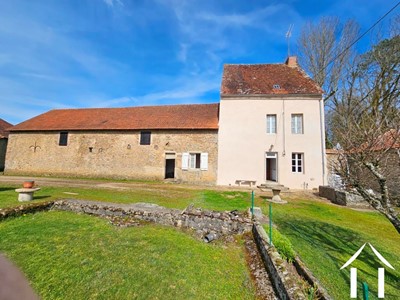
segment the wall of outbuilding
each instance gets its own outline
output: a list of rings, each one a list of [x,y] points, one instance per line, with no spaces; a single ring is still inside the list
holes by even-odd
[[[4,170],[5,162],[5,158],[7,146],[7,138],[0,138],[0,172]]]
[[[9,137],[5,170],[6,174],[52,175],[115,178],[126,178],[150,180],[164,180],[165,174],[166,154],[175,155],[175,179],[183,182],[215,184],[217,171],[217,156],[218,130],[151,130],[151,145],[140,145],[140,131],[68,131],[68,146],[59,146],[60,131],[45,132],[12,132]],[[207,170],[194,169],[182,170],[182,153],[208,153],[208,163]]]

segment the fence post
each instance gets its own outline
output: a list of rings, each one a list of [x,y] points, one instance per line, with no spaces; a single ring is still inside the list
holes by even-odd
[[[254,215],[254,190],[252,190],[251,201],[251,209],[252,219]]]
[[[272,202],[269,202],[269,234],[270,244],[273,245],[272,238]]]
[[[364,282],[362,283],[363,291],[363,300],[367,300],[369,299],[369,295],[368,286],[366,282]]]

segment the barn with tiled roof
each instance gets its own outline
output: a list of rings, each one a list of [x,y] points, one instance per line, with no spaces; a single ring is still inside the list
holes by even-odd
[[[290,57],[285,64],[225,65],[223,70],[219,103],[117,108],[59,109],[52,110],[16,125],[10,131],[6,168],[7,174],[46,174],[75,176],[128,178],[228,185],[245,184],[279,183],[290,188],[313,188],[324,183],[324,130],[322,89],[302,71],[294,57]]]

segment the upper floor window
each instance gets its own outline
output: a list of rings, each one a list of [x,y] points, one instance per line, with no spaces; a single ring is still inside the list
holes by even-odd
[[[267,133],[270,134],[275,134],[276,132],[276,114],[268,114],[267,117]]]
[[[60,132],[59,141],[59,146],[67,146],[68,142],[68,132]]]
[[[151,132],[149,131],[141,131],[140,134],[140,145],[150,145],[151,141]]]
[[[303,153],[292,153],[292,172],[295,173],[303,173],[304,170],[303,163],[304,158],[302,157],[304,156]]]
[[[303,114],[292,114],[291,117],[291,130],[292,134],[303,134]]]

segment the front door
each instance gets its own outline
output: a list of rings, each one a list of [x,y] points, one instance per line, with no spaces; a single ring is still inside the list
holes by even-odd
[[[166,179],[171,178],[175,178],[175,159],[166,159],[165,170],[165,177]]]
[[[269,181],[277,181],[277,153],[273,152],[267,152],[266,155],[266,180]]]

